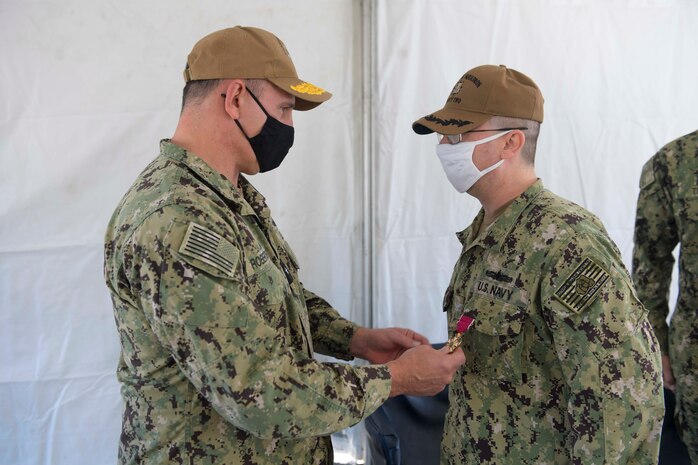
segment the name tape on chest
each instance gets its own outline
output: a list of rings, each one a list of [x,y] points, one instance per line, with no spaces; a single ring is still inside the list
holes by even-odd
[[[189,225],[183,241],[180,247],[179,252],[185,255],[195,258],[220,270],[232,278],[237,261],[237,250],[232,244],[220,235],[198,224],[191,222]]]
[[[260,248],[258,255],[249,259],[251,265],[252,265],[254,272],[255,272],[265,264],[269,261],[269,257],[265,250]]]
[[[603,286],[608,280],[610,276],[602,267],[589,258],[585,258],[580,265],[576,268],[559,288],[554,292],[554,297],[575,313],[579,312],[585,308],[594,301]]]
[[[482,295],[493,297],[500,300],[511,301],[514,294],[514,290],[513,286],[508,286],[486,281],[487,280],[480,280],[475,285],[476,292]]]

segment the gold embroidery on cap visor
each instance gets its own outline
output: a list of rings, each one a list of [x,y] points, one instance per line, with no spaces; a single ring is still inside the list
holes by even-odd
[[[325,90],[310,83],[304,82],[304,83],[292,86],[290,86],[291,89],[299,93],[313,95],[321,95],[325,93]]]

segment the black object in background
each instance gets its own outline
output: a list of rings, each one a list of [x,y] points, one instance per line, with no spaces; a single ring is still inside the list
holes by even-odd
[[[365,426],[368,433],[369,451],[372,465],[439,465],[440,448],[445,416],[448,406],[448,387],[434,396],[410,396],[402,395],[391,398],[365,420]],[[435,349],[442,348],[444,344],[432,344]]]
[[[659,465],[692,465],[685,445],[681,441],[674,423],[675,395],[671,390],[664,389],[665,407],[665,413],[660,450]]]

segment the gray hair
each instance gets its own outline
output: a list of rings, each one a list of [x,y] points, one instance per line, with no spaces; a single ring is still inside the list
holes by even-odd
[[[490,121],[491,125],[494,127],[524,127],[528,128],[524,131],[525,137],[525,143],[521,151],[522,158],[532,165],[534,165],[537,142],[541,125],[536,121],[524,119],[500,116],[493,116]]]

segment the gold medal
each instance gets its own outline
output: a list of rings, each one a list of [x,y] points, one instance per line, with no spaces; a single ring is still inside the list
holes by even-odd
[[[469,328],[473,323],[474,319],[464,314],[460,318],[457,324],[456,328],[456,332],[453,336],[449,338],[446,344],[448,349],[448,353],[452,353],[460,347],[463,335]]]

